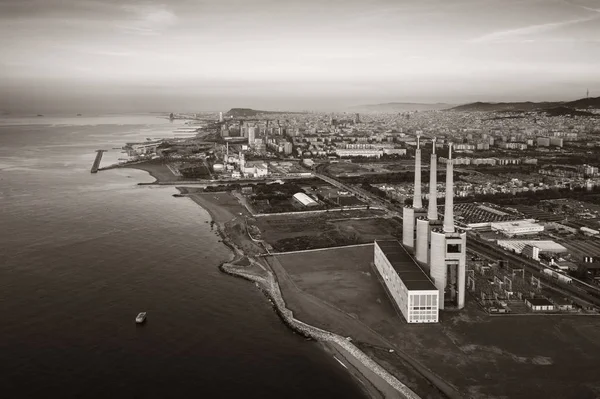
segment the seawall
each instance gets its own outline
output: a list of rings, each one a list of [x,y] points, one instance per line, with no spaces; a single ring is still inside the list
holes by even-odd
[[[267,278],[260,277],[244,270],[243,267],[238,267],[228,262],[224,262],[218,267],[221,271],[227,274],[245,279],[256,283],[264,294],[271,300],[278,314],[286,325],[296,332],[306,337],[325,342],[332,342],[337,344],[361,362],[362,364],[384,380],[407,399],[419,399],[419,396],[392,375],[358,348],[345,338],[305,323],[293,317],[293,312],[287,308],[275,276],[269,270]]]

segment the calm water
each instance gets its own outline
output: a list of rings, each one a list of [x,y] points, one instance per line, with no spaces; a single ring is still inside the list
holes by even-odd
[[[0,398],[73,397],[356,398],[364,397],[346,371],[316,345],[290,332],[278,318],[262,294],[250,283],[221,274],[216,266],[230,255],[207,223],[209,214],[186,198],[173,198],[176,189],[140,186],[136,183],[153,181],[144,171],[115,170],[89,174],[95,149],[109,149],[149,137],[172,137],[175,123],[144,115],[65,118],[0,118]],[[134,317],[141,310],[148,311],[148,321],[144,327],[135,326]],[[103,166],[124,156],[116,149],[104,155]]]

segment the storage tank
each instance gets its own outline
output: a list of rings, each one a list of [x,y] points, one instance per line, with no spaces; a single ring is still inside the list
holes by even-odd
[[[224,165],[222,164],[213,164],[213,171],[216,172],[222,172],[224,169]]]

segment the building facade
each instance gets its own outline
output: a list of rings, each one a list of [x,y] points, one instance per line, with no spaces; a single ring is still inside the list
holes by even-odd
[[[374,241],[374,264],[389,294],[408,323],[435,323],[439,321],[438,290],[427,275],[415,262],[404,248],[398,241]]]

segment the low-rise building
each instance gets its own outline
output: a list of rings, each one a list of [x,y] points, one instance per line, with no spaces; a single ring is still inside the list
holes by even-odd
[[[497,231],[510,237],[521,235],[538,234],[544,231],[544,226],[537,223],[535,223],[531,220],[520,220],[522,221],[517,221],[499,222],[491,223],[491,228],[493,231]]]
[[[555,310],[554,304],[552,302],[545,298],[526,298],[525,301],[526,306],[532,310],[533,311],[551,311]]]

